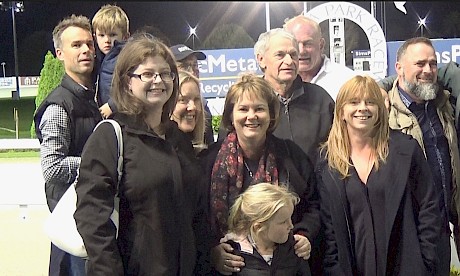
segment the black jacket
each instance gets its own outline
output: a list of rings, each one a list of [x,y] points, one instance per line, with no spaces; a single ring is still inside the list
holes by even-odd
[[[295,207],[292,219],[294,226],[293,232],[296,234],[301,234],[307,237],[310,241],[314,240],[320,228],[319,205],[319,200],[313,166],[308,157],[295,143],[289,140],[280,139],[272,135],[267,135],[274,141],[276,150],[275,155],[279,176],[279,183],[287,184],[291,190],[298,194],[300,198],[300,203]],[[217,142],[204,151],[199,154],[205,173],[208,196],[209,197],[211,173],[217,155],[223,140]],[[216,233],[211,233],[211,247],[217,245],[221,237]]]
[[[113,208],[113,200],[117,181],[116,162],[117,145],[112,126],[108,124],[101,125],[89,139],[83,153],[78,182],[76,189],[78,199],[76,212],[74,216],[88,253],[89,258],[87,265],[88,275],[192,275],[195,263],[195,239],[193,231],[193,215],[195,211],[193,195],[193,185],[198,184],[195,180],[197,175],[201,175],[199,165],[188,159],[188,152],[194,152],[191,143],[183,133],[178,130],[166,132],[166,141],[148,129],[145,123],[123,114],[114,114],[113,118],[119,122],[122,129],[124,144],[124,153],[123,176],[120,185],[120,226],[117,240],[115,228],[109,218]]]
[[[288,240],[282,244],[278,244],[273,254],[272,265],[268,265],[261,255],[254,249],[253,254],[243,251],[241,251],[240,244],[231,240],[227,241],[234,249],[234,254],[244,257],[245,266],[241,268],[241,272],[234,273],[231,275],[238,276],[310,276],[311,274],[308,262],[297,256],[294,249],[295,241],[293,235],[290,233]]]
[[[389,153],[386,162],[380,167],[375,176],[376,181],[384,181],[385,197],[385,222],[375,222],[377,227],[385,227],[386,237],[377,237],[385,240],[386,248],[385,271],[381,272],[386,275],[432,275],[437,259],[435,252],[436,245],[440,234],[440,212],[429,167],[422,151],[416,140],[405,134],[393,130],[390,132]],[[325,232],[326,251],[323,263],[326,275],[356,275],[356,268],[352,238],[353,228],[345,194],[345,182],[337,170],[330,170],[326,161],[323,157],[318,164],[317,172],[318,183],[321,199],[321,217]]]
[[[319,145],[327,140],[332,123],[335,103],[326,90],[315,84],[303,82],[299,75],[288,92],[293,94],[290,99],[285,103],[281,102],[280,115],[280,122],[273,134],[279,138],[293,140],[308,155],[312,163],[315,164],[317,159]]]
[[[56,104],[64,108],[70,119],[71,127],[70,131],[71,135],[71,143],[69,149],[69,156],[81,156],[83,148],[88,138],[96,125],[102,118],[95,102],[94,99],[95,94],[93,90],[86,90],[66,74],[64,74],[60,85],[49,94],[37,109],[34,117],[35,129],[37,137],[41,144],[42,140],[42,136],[39,127],[42,116],[48,106],[52,104]]]

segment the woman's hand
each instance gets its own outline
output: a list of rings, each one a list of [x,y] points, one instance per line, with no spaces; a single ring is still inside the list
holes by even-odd
[[[295,233],[294,238],[296,242],[294,246],[295,252],[297,256],[304,259],[304,260],[308,260],[310,258],[311,248],[311,244],[307,237],[300,235],[296,234]]]
[[[232,246],[226,243],[222,243],[211,249],[211,263],[214,268],[220,273],[224,275],[230,275],[234,272],[239,272],[240,268],[244,266],[244,259],[237,255],[232,254],[233,250]]]

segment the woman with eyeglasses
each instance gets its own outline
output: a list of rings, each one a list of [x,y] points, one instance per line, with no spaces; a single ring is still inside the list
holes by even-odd
[[[109,218],[114,206],[114,197],[117,185],[117,141],[111,124],[103,124],[95,130],[89,139],[83,152],[78,182],[76,189],[78,200],[74,216],[88,253],[89,258],[86,266],[88,275],[192,275],[195,264],[195,239],[192,224],[196,203],[196,190],[199,186],[201,173],[190,140],[170,118],[178,96],[178,74],[174,59],[169,49],[161,41],[144,34],[140,34],[129,40],[119,55],[114,72],[112,93],[118,112],[111,117],[121,125],[124,143],[123,177],[119,184],[120,204],[118,238],[115,226]]]

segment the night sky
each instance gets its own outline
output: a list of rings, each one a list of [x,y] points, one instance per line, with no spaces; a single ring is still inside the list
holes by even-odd
[[[130,20],[130,33],[145,25],[149,25],[157,27],[167,36],[172,44],[184,43],[192,47],[192,39],[187,40],[189,32],[188,26],[197,26],[197,38],[195,42],[195,48],[200,48],[200,44],[218,23],[235,23],[241,25],[256,42],[260,33],[265,31],[265,2],[206,2],[202,1],[170,2],[166,1],[158,2],[108,1],[104,2],[92,1],[24,1],[24,12],[15,14],[19,59],[19,75],[39,75],[45,54],[49,50],[54,52],[51,36],[54,26],[64,17],[73,14],[81,14],[91,18],[103,4],[115,4],[124,9]],[[396,9],[392,2],[386,2],[385,6],[386,30],[387,41],[404,40],[417,34],[417,14],[423,18],[428,13],[426,35],[432,38],[439,37],[442,19],[449,11],[460,10],[460,5],[453,2],[407,2],[405,6],[409,14],[406,15]],[[11,10],[0,12],[0,62],[6,62],[6,75],[10,76],[14,74],[13,36]],[[285,19],[301,13],[305,2],[270,2],[270,20],[271,28],[281,27]],[[370,11],[370,2],[352,2]],[[326,2],[306,2],[308,10]],[[456,34],[450,34],[446,37],[454,38]],[[381,13],[380,7],[376,13]]]

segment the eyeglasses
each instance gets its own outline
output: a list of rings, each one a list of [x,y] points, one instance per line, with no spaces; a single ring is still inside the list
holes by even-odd
[[[176,76],[175,73],[171,72],[154,73],[150,72],[145,72],[141,74],[129,73],[128,72],[128,76],[132,77],[136,77],[140,79],[143,82],[151,82],[157,79],[157,78],[159,75],[163,82],[170,82],[174,80]]]

